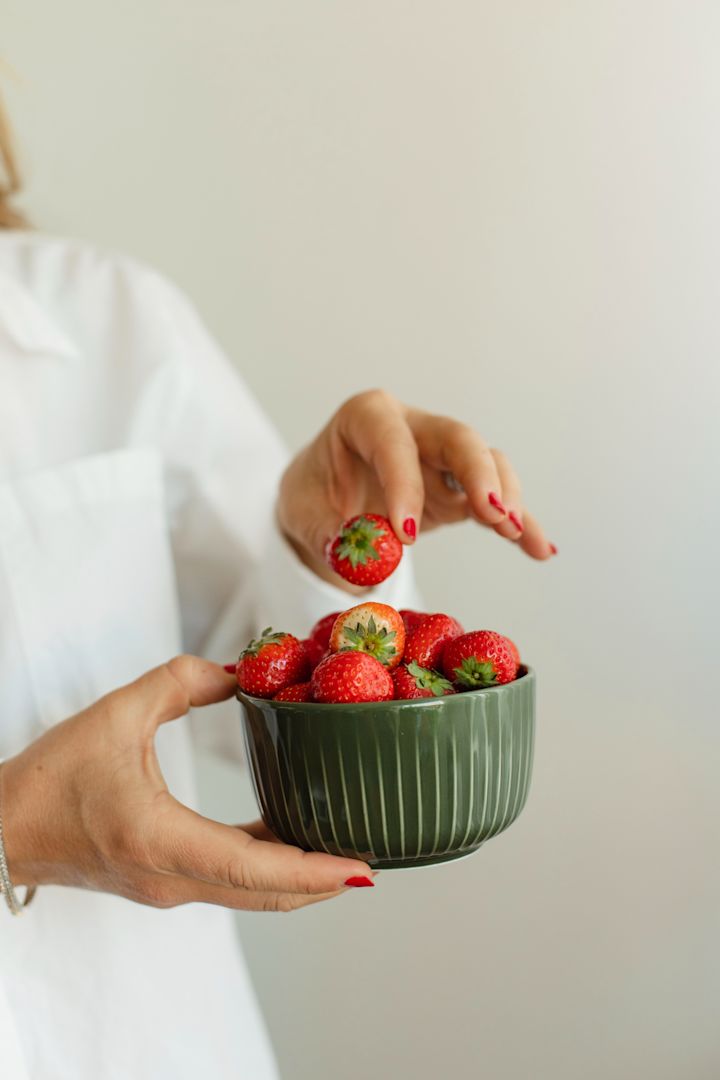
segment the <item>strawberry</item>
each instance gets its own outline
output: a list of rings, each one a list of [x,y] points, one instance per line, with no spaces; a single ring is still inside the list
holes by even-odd
[[[308,638],[318,642],[322,647],[324,652],[329,646],[330,634],[335,621],[340,612],[336,611],[329,614],[319,619],[314,625],[309,633]]]
[[[419,612],[409,609],[400,609],[399,613],[402,617],[406,632],[408,634],[418,626],[423,620],[427,618],[427,613]]]
[[[264,698],[270,698],[284,688],[302,681],[308,674],[308,660],[302,642],[292,635],[284,632],[274,633],[269,627],[263,630],[259,639],[251,641],[241,654],[236,667],[236,675],[238,684],[243,691],[253,696]]]
[[[351,650],[361,651],[370,654],[388,668],[396,667],[402,658],[405,641],[405,629],[399,613],[388,605],[375,602],[368,602],[355,606],[340,614],[334,624],[330,638],[330,650],[334,653]]]
[[[323,657],[326,651],[326,646],[317,641],[311,637],[301,641],[308,661],[310,672],[314,669]]]
[[[406,662],[415,661],[422,667],[433,669],[439,668],[444,647],[448,642],[464,633],[463,627],[453,618],[443,613],[435,613],[427,616],[418,627],[409,633],[406,642],[404,658]]]
[[[512,654],[516,664],[516,670],[521,664],[521,659],[518,647],[515,644],[511,639],[506,636],[504,636]]]
[[[446,644],[442,659],[443,669],[446,676],[462,689],[471,689],[508,683],[514,680],[516,675],[516,663],[512,652],[504,636],[493,631],[481,630],[467,633],[453,639]]]
[[[308,702],[313,701],[310,682],[304,682],[291,685],[286,687],[274,696],[273,700],[278,701],[303,702]]]
[[[390,673],[378,660],[364,652],[353,650],[343,652],[333,653],[321,662],[313,673],[311,683],[314,700],[318,702],[333,703],[348,703],[391,700],[394,696],[394,685]]]
[[[407,664],[403,664],[393,672],[393,679],[395,687],[395,698],[400,699],[406,699],[440,697],[457,693],[450,682],[437,672],[420,666],[414,660]]]
[[[326,557],[331,568],[347,581],[360,586],[370,586],[382,582],[395,570],[402,556],[403,548],[389,521],[384,517],[374,514],[363,514],[350,519],[343,523],[337,535],[328,545]]]

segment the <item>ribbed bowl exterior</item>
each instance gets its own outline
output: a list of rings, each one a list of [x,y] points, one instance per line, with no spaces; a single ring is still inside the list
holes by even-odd
[[[304,704],[267,701],[238,694],[243,713],[245,741],[256,794],[265,822],[283,841],[302,848],[360,858],[377,868],[411,867],[441,862],[468,854],[508,827],[518,817],[527,799],[533,760],[535,709],[535,677],[532,669],[524,669],[516,681],[507,685],[440,698],[353,705]]]

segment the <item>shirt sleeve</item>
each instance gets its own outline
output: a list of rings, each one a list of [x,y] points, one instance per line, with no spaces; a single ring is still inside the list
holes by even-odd
[[[231,363],[220,350],[185,297],[163,279],[156,280],[156,314],[166,322],[165,332],[172,359],[173,379],[164,404],[161,440],[165,460],[169,521],[176,570],[184,649],[222,663],[234,661],[248,640],[266,625],[303,637],[320,616],[352,606],[353,596],[314,575],[299,559],[277,529],[274,512],[278,484],[289,457],[282,439]],[[198,712],[191,718],[196,745],[239,760],[242,756],[237,704],[233,701]],[[395,573],[384,583],[363,595],[399,607],[420,607],[410,556],[406,554]]]

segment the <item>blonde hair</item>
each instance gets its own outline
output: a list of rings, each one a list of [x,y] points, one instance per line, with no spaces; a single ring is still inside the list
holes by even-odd
[[[21,190],[21,178],[14,150],[11,127],[1,99],[0,100],[0,228],[7,229],[27,227],[28,223],[23,214],[11,206],[12,198]]]

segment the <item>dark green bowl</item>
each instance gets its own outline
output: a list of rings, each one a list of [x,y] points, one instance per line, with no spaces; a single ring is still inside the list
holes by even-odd
[[[267,701],[238,693],[243,713],[245,741],[257,799],[267,826],[285,842],[309,850],[360,858],[377,868],[397,868],[427,865],[463,857],[508,827],[517,818],[527,799],[533,756],[535,705],[535,675],[524,666],[514,683],[441,698],[350,705]]]

